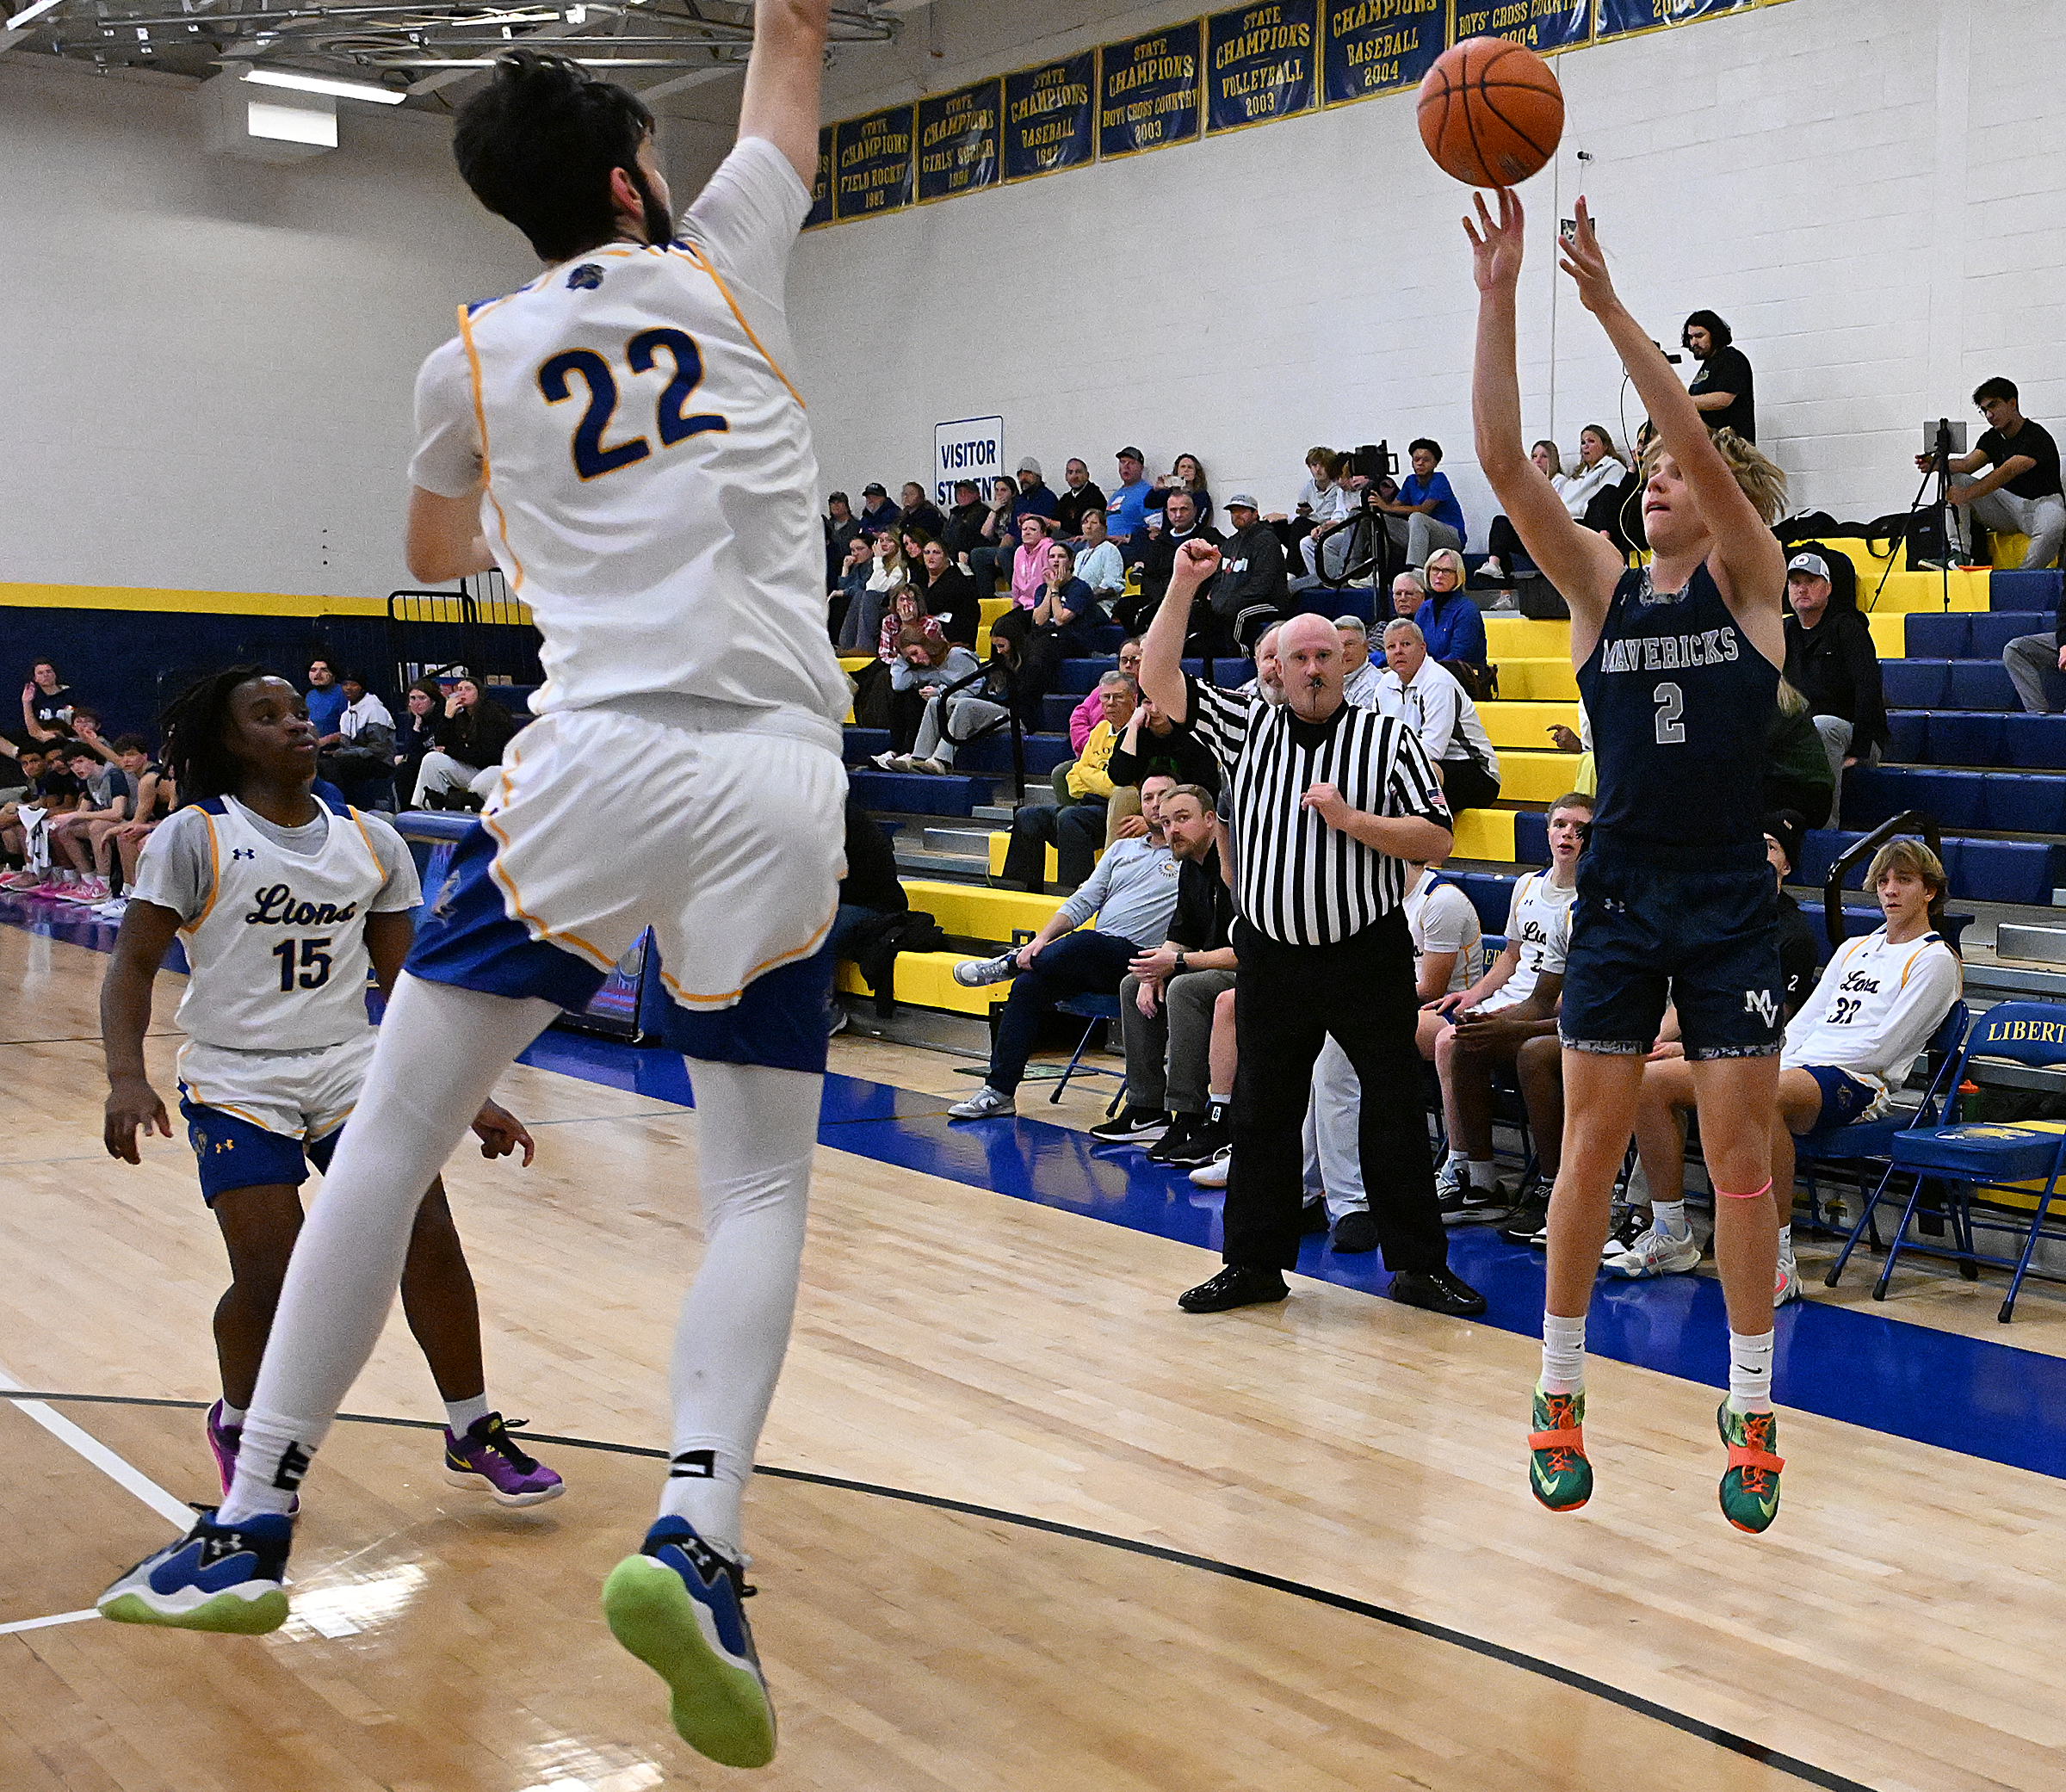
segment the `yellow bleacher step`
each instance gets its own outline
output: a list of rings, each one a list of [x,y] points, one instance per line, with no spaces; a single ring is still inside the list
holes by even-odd
[[[992,1007],[1007,998],[1011,986],[1010,979],[971,989],[958,984],[952,976],[953,967],[967,955],[951,952],[898,954],[895,962],[894,986],[897,1001],[919,1007],[986,1016]],[[865,996],[870,993],[852,961],[844,961],[838,967],[839,989],[845,993]]]
[[[1571,791],[1575,780],[1580,756],[1570,752],[1514,752],[1500,754],[1500,798],[1506,801],[1549,803]]]
[[[1580,707],[1576,701],[1548,702],[1501,700],[1478,704],[1479,714],[1494,746],[1499,751],[1549,750],[1552,743],[1548,731],[1552,725],[1562,725],[1575,733],[1579,731]]]
[[[1015,930],[1037,931],[1061,905],[1061,897],[929,880],[906,880],[903,886],[912,908],[931,913],[942,930],[956,936],[1007,943]]]
[[[979,600],[980,616],[982,622],[987,625],[993,622],[1012,608],[1014,600],[1008,596],[1000,597],[995,596]]]
[[[1515,817],[1512,811],[1489,809],[1467,810],[1455,823],[1452,856],[1458,858],[1510,862],[1515,862],[1514,827]]]
[[[1484,618],[1490,660],[1496,664],[1508,658],[1568,658],[1570,625],[1568,621],[1540,620],[1512,615],[1487,615]]]
[[[1009,846],[1009,835],[1002,831],[992,833],[988,851],[988,867],[991,876],[1002,876],[1005,860]],[[1055,847],[1049,845],[1045,848],[1045,866],[1044,881],[1051,882],[1059,877],[1058,863]]]
[[[1888,577],[1876,600],[1873,593],[1878,583],[1877,573],[1870,583],[1861,578],[1858,595],[1859,608],[1877,615],[1896,612],[1942,612],[1947,587],[1952,611],[1984,611],[1989,608],[1989,585],[1990,568],[1955,569],[1949,572],[1897,571]]]
[[[1495,658],[1498,664],[1501,701],[1538,702],[1574,702],[1579,695],[1575,673],[1567,653],[1560,657]]]

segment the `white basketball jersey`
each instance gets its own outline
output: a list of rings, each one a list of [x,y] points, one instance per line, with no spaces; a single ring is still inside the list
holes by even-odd
[[[176,1012],[177,1023],[195,1040],[238,1050],[305,1050],[342,1043],[368,1029],[365,998],[370,961],[365,942],[366,918],[387,882],[387,873],[353,811],[320,805],[330,828],[321,851],[306,856],[285,850],[252,826],[234,799],[224,796],[197,805],[207,820],[214,886],[206,909],[181,930],[190,968],[188,987]]]
[[[1481,1005],[1491,1012],[1519,1003],[1532,994],[1543,973],[1562,976],[1566,969],[1575,888],[1560,888],[1552,882],[1547,872],[1533,872],[1523,877],[1517,886],[1509,913],[1508,942],[1519,947],[1519,963],[1508,980]]]
[[[542,633],[546,683],[532,703],[539,714],[649,693],[678,693],[760,708],[797,710],[836,726],[850,697],[825,630],[824,553],[814,497],[818,471],[802,405],[706,255],[691,243],[660,247],[613,244],[560,264],[515,294],[461,312],[461,334],[473,380],[487,481],[481,510],[487,544]]]

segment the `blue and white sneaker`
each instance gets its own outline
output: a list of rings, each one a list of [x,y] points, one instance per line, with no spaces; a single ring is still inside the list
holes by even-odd
[[[107,1589],[96,1603],[102,1616],[116,1622],[240,1634],[258,1634],[278,1629],[289,1610],[284,1586],[294,1522],[286,1515],[262,1514],[232,1526],[214,1523],[215,1508],[197,1506],[198,1519],[186,1536],[139,1561]]]
[[[606,1622],[620,1643],[666,1680],[672,1692],[671,1719],[681,1738],[704,1757],[727,1766],[754,1769],[769,1764],[776,1752],[776,1719],[741,1602],[754,1591],[745,1585],[741,1567],[707,1544],[684,1518],[664,1516],[649,1529],[640,1552],[621,1561],[606,1579],[602,1601]]]

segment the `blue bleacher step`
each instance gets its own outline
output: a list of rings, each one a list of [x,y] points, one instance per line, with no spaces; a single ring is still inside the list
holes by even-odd
[[[1099,677],[1114,668],[1114,659],[1079,658],[1062,660],[1058,667],[1055,691],[1073,697],[1072,708],[1097,686]],[[1228,689],[1245,683],[1253,676],[1253,668],[1246,659],[1221,658],[1214,662],[1214,682]],[[1182,662],[1184,670],[1194,677],[1204,677],[1204,661],[1189,658]]]
[[[1942,856],[1953,899],[2049,906],[2062,880],[2055,874],[2059,849],[2056,843],[1975,839],[1946,834],[1942,840]],[[1802,883],[1819,887],[1838,855],[1865,837],[1862,831],[1814,830],[1806,836],[1795,878]],[[1846,889],[1862,889],[1869,858],[1853,865],[1844,883]]]
[[[1889,708],[2013,712],[2021,708],[2012,680],[1999,659],[1912,658],[1881,662],[1884,695]]]
[[[2051,633],[2055,618],[2051,613],[2007,610],[1998,607],[1990,612],[1915,613],[1907,616],[1905,623],[1905,655],[1925,658],[1998,660],[2007,642],[2020,634]]]
[[[956,765],[959,773],[995,776],[1009,781],[1012,769],[1011,738],[1007,730],[962,745],[956,752]],[[1056,766],[1076,757],[1064,732],[1033,733],[1023,736],[1028,781],[1043,782]],[[889,750],[888,731],[850,726],[844,729],[844,757],[849,766],[861,768],[875,755]]]
[[[1989,580],[1989,608],[1998,611],[2044,611],[2048,621],[2055,615],[2062,596],[2062,573],[2055,569],[2028,572],[2009,569],[1993,571]]]
[[[977,805],[992,801],[993,778],[893,773],[869,768],[850,771],[850,789],[855,799],[869,810],[906,814],[968,817]]]
[[[1927,812],[1946,831],[2046,834],[2066,833],[2066,774],[1945,769],[1933,766],[1884,765],[1854,769],[1845,776],[1841,818],[1846,826],[1865,831],[1908,809]]]
[[[2015,713],[1890,709],[1890,741],[1885,757],[1890,762],[1917,767],[1999,767],[2035,770],[2066,770],[2066,715]]]

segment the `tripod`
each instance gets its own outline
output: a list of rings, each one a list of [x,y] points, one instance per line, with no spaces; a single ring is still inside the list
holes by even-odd
[[[1911,506],[1908,522],[1902,536],[1904,542],[1914,544],[1921,532],[1917,524],[1920,518],[1933,518],[1942,585],[1942,609],[1949,613],[1949,574],[1952,552],[1948,517],[1952,446],[1950,419],[1939,417],[1933,448]],[[1877,610],[1877,600],[1894,567],[1892,554],[1874,593],[1872,608]],[[1933,500],[1925,503],[1924,495],[1934,479],[1937,488]]]

